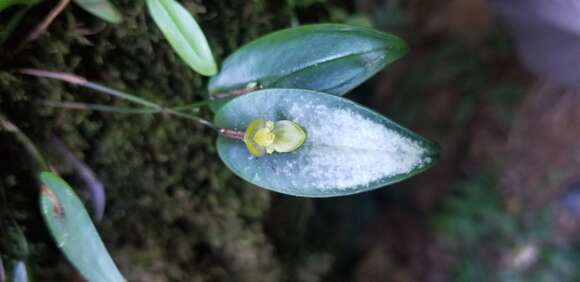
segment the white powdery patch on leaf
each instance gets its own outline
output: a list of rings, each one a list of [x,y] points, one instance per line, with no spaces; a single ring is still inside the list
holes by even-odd
[[[311,180],[310,184],[321,190],[335,189],[342,190],[352,189],[358,186],[366,185],[383,178],[411,172],[416,167],[427,161],[423,159],[424,149],[416,142],[394,131],[351,110],[346,109],[330,108],[323,105],[301,104],[294,104],[287,113],[307,131],[307,140],[297,160],[286,163],[286,171],[296,171],[296,165],[300,164],[298,171],[299,177]]]

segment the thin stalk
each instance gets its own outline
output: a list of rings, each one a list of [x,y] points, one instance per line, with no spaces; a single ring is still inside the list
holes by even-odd
[[[194,116],[177,111],[174,110],[170,108],[168,108],[163,110],[163,111],[172,115],[188,119],[197,122],[206,126],[212,129],[216,130],[216,128],[213,123],[200,117]]]
[[[229,129],[220,128],[219,130],[218,128],[218,133],[222,136],[227,138],[239,140],[243,141],[245,133],[246,132]]]
[[[126,93],[110,88],[106,86],[91,82],[82,77],[73,74],[61,72],[55,72],[43,70],[33,69],[22,69],[18,70],[19,73],[33,76],[54,79],[64,81],[72,84],[77,85],[98,91],[99,92],[115,97],[119,98],[147,107],[160,110],[163,108],[157,104],[135,96],[130,94]]]
[[[64,9],[70,2],[70,0],[60,0],[57,4],[42,21],[28,36],[21,44],[20,48],[26,43],[30,41],[36,40],[50,25],[54,20]]]
[[[211,122],[199,117],[190,115],[171,108],[165,108],[155,103],[138,97],[131,94],[116,90],[103,85],[91,82],[82,77],[73,74],[61,72],[56,72],[34,69],[21,69],[17,72],[24,74],[34,76],[59,80],[91,89],[115,97],[120,98],[139,105],[151,108],[150,112],[138,112],[141,113],[165,113],[194,121],[214,129],[216,128]],[[109,111],[115,111],[117,108],[101,105],[88,105],[91,106],[95,106],[94,109]],[[134,110],[125,108],[121,111]],[[182,108],[187,106],[180,106],[177,108]],[[203,101],[204,105],[207,102]]]
[[[83,84],[81,86],[114,96],[143,106],[153,108],[151,109],[156,109],[161,111],[164,108],[157,104],[135,96],[133,95],[116,90],[103,85],[87,81]]]
[[[61,108],[73,110],[90,110],[97,111],[118,113],[129,114],[144,114],[161,113],[164,109],[139,108],[121,107],[87,103],[64,101],[39,101],[44,105],[51,107]],[[196,103],[168,108],[174,111],[183,112],[187,110],[194,110],[199,108],[204,105],[209,104],[210,100],[205,100],[200,102]]]
[[[216,100],[225,99],[240,96],[251,92],[260,89],[261,87],[258,83],[254,82],[253,83],[249,83],[246,87],[229,91],[227,92],[216,93],[212,95],[211,94],[211,99]]]
[[[67,109],[74,110],[92,110],[97,111],[118,113],[129,114],[143,114],[158,113],[159,110],[147,108],[133,108],[117,107],[98,104],[83,103],[75,102],[70,102],[48,101],[41,101],[42,104],[50,107],[54,107]]]
[[[2,129],[13,134],[16,138],[27,150],[43,171],[50,171],[50,169],[47,162],[46,162],[37,148],[27,135],[22,132],[19,128],[9,121],[2,115],[0,113],[0,129]]]
[[[181,111],[192,110],[198,109],[204,106],[208,105],[213,101],[209,100],[204,100],[202,101],[190,104],[171,107],[170,109],[177,111]]]

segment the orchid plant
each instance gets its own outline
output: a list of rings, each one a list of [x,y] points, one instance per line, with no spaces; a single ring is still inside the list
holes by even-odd
[[[207,99],[187,105],[165,107],[137,96],[107,87],[72,74],[36,69],[20,69],[21,74],[60,80],[91,89],[132,103],[140,107],[121,108],[104,105],[56,101],[51,105],[65,108],[73,106],[92,110],[136,114],[164,114],[187,119],[208,127],[217,132],[217,153],[229,169],[243,179],[260,187],[289,195],[307,197],[328,197],[349,195],[382,187],[401,181],[428,169],[437,161],[439,149],[437,145],[373,111],[345,98],[341,97],[408,52],[405,42],[398,37],[369,28],[337,24],[315,24],[286,29],[266,35],[242,47],[227,57],[219,69],[204,34],[190,13],[175,0],[145,0],[151,17],[180,58],[195,71],[210,78]],[[51,171],[36,149],[31,151],[39,162],[42,171],[39,175],[42,213],[59,247],[88,281],[124,281],[110,258],[82,204],[68,185]],[[195,110],[208,105],[215,114],[212,122],[198,115]],[[3,122],[4,128],[22,137],[22,133],[9,123]],[[93,256],[78,255],[84,244]]]
[[[104,111],[149,114],[163,113],[192,120],[212,129],[218,134],[217,150],[222,160],[238,176],[260,187],[294,196],[315,197],[341,196],[376,189],[405,179],[427,169],[437,160],[438,146],[371,110],[341,97],[371,77],[387,65],[403,56],[408,49],[404,41],[395,36],[369,28],[337,24],[315,24],[286,29],[269,34],[245,45],[225,59],[219,71],[206,38],[200,27],[186,9],[174,0],[147,0],[146,5],[151,16],[179,57],[195,71],[210,78],[208,85],[208,99],[188,105],[165,107],[131,94],[112,89],[75,75],[42,70],[23,69],[19,71],[25,74],[62,80],[126,100],[141,106],[141,108],[116,108],[104,105],[82,104],[84,108]],[[215,115],[213,122],[194,114],[194,110],[209,105]],[[67,106],[69,102],[53,102],[58,106]]]

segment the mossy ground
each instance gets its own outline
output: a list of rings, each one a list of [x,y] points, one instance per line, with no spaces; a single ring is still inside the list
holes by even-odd
[[[239,180],[221,164],[215,151],[215,134],[195,123],[161,115],[129,115],[65,110],[44,106],[42,101],[76,101],[124,105],[119,101],[102,96],[93,92],[54,81],[42,80],[15,74],[13,70],[19,67],[29,67],[74,73],[115,88],[124,90],[164,105],[176,105],[204,100],[206,79],[194,73],[175,55],[146,13],[143,1],[115,1],[125,17],[124,22],[117,26],[107,25],[73,5],[69,6],[37,41],[29,43],[21,50],[14,49],[25,34],[51,7],[52,3],[44,3],[30,11],[10,41],[0,48],[0,111],[38,144],[57,171],[82,191],[82,182],[74,182],[71,168],[48,142],[50,135],[58,135],[83,162],[89,166],[106,186],[107,204],[104,220],[97,225],[103,239],[125,275],[130,281],[283,281],[289,264],[275,254],[273,243],[264,230],[265,213],[270,205],[270,194]],[[8,133],[1,133],[0,159],[1,177],[6,198],[0,205],[0,234],[2,257],[5,262],[18,257],[18,250],[12,251],[16,236],[8,236],[9,232],[19,225],[30,246],[29,265],[39,281],[69,281],[73,272],[51,241],[38,212],[34,163]],[[289,17],[284,11],[286,5],[254,1],[184,1],[184,5],[197,16],[218,61],[242,44],[265,33],[288,25]],[[203,110],[201,115],[211,118],[210,112]]]

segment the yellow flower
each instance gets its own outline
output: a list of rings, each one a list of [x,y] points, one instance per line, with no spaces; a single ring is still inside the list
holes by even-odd
[[[286,120],[276,121],[278,122],[266,121],[260,118],[255,118],[248,125],[243,138],[248,150],[253,156],[260,157],[267,153],[271,154],[274,152],[282,153],[294,151],[300,147],[304,142],[306,138],[306,135],[304,131],[299,125],[294,122]]]

